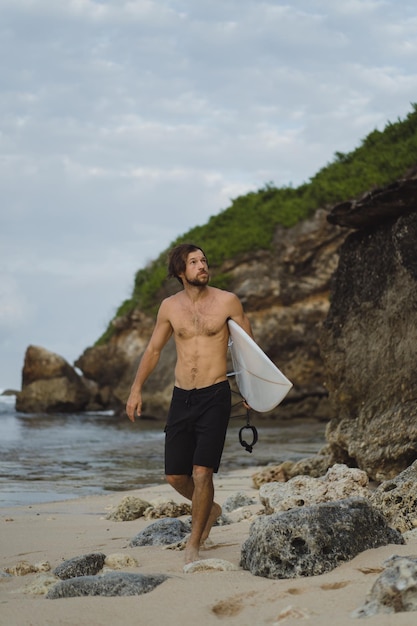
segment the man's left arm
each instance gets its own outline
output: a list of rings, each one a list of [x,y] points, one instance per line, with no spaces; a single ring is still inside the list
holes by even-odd
[[[230,311],[229,317],[245,330],[250,337],[254,339],[252,330],[251,325],[249,319],[244,311],[243,307],[239,299],[236,295],[232,294],[233,298],[232,299],[231,313]]]

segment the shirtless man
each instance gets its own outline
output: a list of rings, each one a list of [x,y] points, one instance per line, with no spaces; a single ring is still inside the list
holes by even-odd
[[[207,258],[200,248],[191,244],[181,244],[172,250],[169,259],[168,276],[177,278],[183,285],[182,291],[162,301],[153,333],[140,362],[126,406],[127,415],[132,422],[141,414],[143,385],[158,363],[162,349],[173,334],[178,358],[175,369],[175,385],[165,431],[165,472],[168,483],[178,492],[192,502],[192,519],[191,532],[184,551],[186,564],[199,559],[199,547],[207,538],[214,523],[221,513],[221,508],[214,500],[213,473],[218,471],[225,440],[231,407],[231,394],[227,376],[228,318],[232,319],[252,336],[250,323],[237,296],[229,292],[209,286],[209,275]]]

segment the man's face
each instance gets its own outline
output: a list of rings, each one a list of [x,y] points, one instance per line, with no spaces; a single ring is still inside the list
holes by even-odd
[[[209,280],[208,264],[207,260],[201,250],[197,250],[190,253],[187,258],[185,271],[182,276],[183,282],[193,286],[204,286],[208,284]]]

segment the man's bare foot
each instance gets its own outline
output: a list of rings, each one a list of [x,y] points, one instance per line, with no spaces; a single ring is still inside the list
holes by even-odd
[[[204,543],[207,539],[213,526],[222,513],[222,509],[220,505],[215,502],[213,502],[212,508],[201,538],[201,543]]]
[[[189,541],[185,548],[185,564],[193,563],[194,562],[200,559],[199,554],[199,550],[193,546],[189,545]]]

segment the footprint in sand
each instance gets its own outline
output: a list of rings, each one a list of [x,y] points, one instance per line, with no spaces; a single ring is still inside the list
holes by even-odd
[[[219,602],[212,607],[212,612],[219,617],[232,617],[238,615],[245,607],[245,600],[254,596],[257,595],[256,592],[249,592],[245,593],[239,594],[226,599]]]

